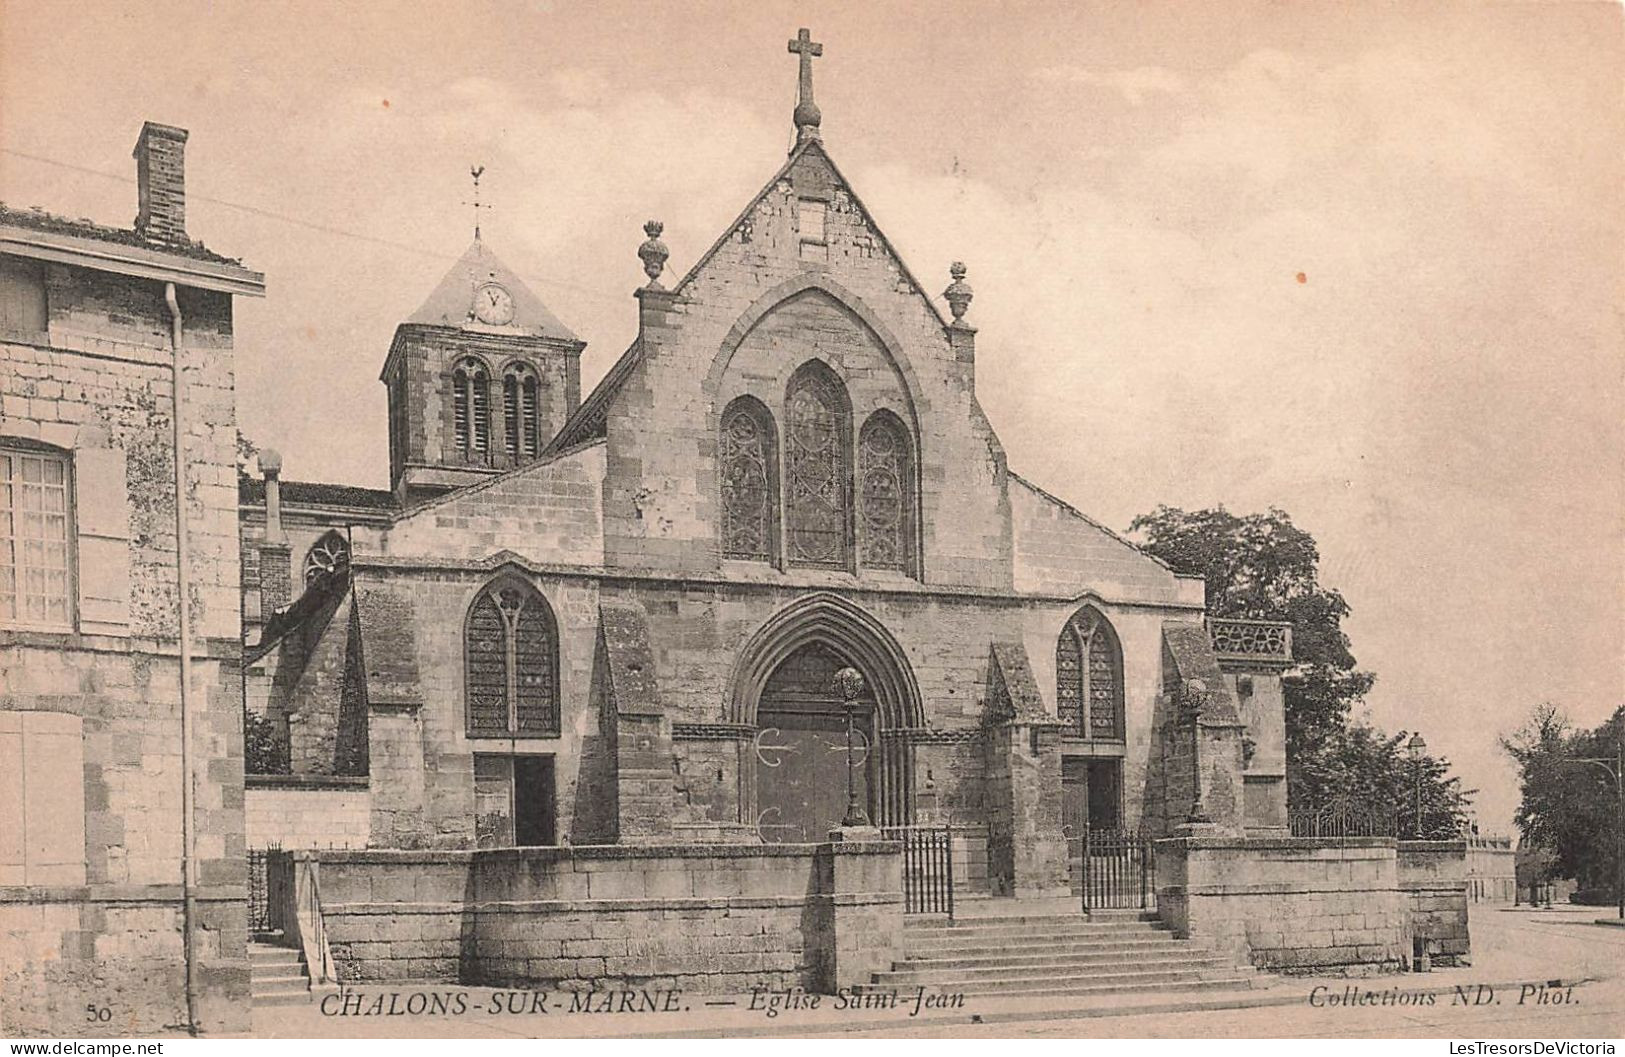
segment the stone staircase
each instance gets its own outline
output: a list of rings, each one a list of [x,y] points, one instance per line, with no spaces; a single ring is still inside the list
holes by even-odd
[[[252,1004],[257,1007],[311,1003],[332,988],[312,988],[302,952],[296,949],[278,945],[275,936],[257,936],[248,943]]]
[[[911,992],[923,986],[929,991],[989,997],[1091,996],[1141,992],[1237,990],[1262,985],[1257,970],[1177,937],[1152,913],[1137,911],[1098,911],[1089,916],[1079,911],[996,909],[970,911],[951,922],[943,918],[910,918],[904,923],[903,959],[859,989],[865,992]]]

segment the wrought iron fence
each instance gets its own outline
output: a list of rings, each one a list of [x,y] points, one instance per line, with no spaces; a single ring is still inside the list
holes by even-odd
[[[1289,812],[1289,829],[1293,837],[1333,839],[1360,837],[1394,837],[1397,831],[1395,814],[1391,809],[1344,803],[1335,803],[1314,808],[1302,809]]]
[[[1082,907],[1085,912],[1103,909],[1149,909],[1155,905],[1155,861],[1151,839],[1142,835],[1120,830],[1086,829],[1079,841]]]
[[[882,830],[884,838],[902,843],[905,914],[939,913],[954,918],[953,850],[951,825],[925,826],[888,827]]]

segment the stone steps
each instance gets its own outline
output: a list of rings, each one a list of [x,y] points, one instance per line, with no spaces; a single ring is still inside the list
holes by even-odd
[[[1034,971],[1060,971],[1072,968],[1122,965],[1128,962],[1141,967],[1228,964],[1228,960],[1216,955],[1170,947],[1147,953],[1130,952],[1133,956],[1126,959],[1124,952],[1047,953],[1027,954],[993,954],[965,955],[947,958],[912,958],[894,963],[891,972],[991,972],[1015,969]]]
[[[1245,989],[1254,985],[1256,971],[1225,956],[1177,938],[1155,914],[1137,910],[1082,912],[981,903],[975,913],[952,921],[945,918],[914,918],[904,922],[901,959],[859,989],[868,993],[907,992],[924,987],[927,991],[992,996],[1087,996],[1152,991]]]
[[[300,951],[257,939],[248,943],[252,1004],[260,1007],[303,1004],[308,1004],[320,993],[325,993],[329,988],[313,989]]]

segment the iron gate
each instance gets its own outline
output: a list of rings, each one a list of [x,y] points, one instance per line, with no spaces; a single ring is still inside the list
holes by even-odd
[[[274,846],[269,848],[248,850],[248,924],[250,935],[275,933],[283,930],[283,915],[291,890],[291,856]]]
[[[908,914],[945,914],[952,920],[954,913],[953,856],[951,826],[927,826],[888,827],[882,831],[885,839],[898,841],[902,844],[903,866],[902,876],[905,910]]]
[[[1085,912],[1102,909],[1149,909],[1155,906],[1155,862],[1151,840],[1141,835],[1119,830],[1086,829],[1082,841],[1081,869],[1082,877],[1082,907]]]

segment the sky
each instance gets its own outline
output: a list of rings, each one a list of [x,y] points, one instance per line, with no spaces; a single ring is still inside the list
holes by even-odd
[[[803,24],[826,46],[815,73],[826,146],[927,289],[946,287],[950,260],[968,264],[978,336],[978,394],[1017,471],[1118,529],[1158,504],[1252,512],[1279,506],[1320,542],[1323,581],[1347,596],[1354,655],[1378,677],[1364,715],[1390,730],[1419,730],[1478,793],[1481,826],[1507,833],[1519,794],[1496,739],[1544,701],[1593,726],[1625,697],[1625,330],[1621,310],[1625,113],[1621,8],[1613,4],[1157,3],[500,2],[390,3],[5,0],[0,25],[0,200],[123,226],[136,211],[130,151],[143,119],[187,127],[188,227],[193,236],[267,274],[268,298],[238,301],[239,419],[247,436],[284,454],[286,478],[387,486],[385,397],[377,378],[395,326],[417,307],[472,239],[470,164],[484,164],[485,240],[586,341],[582,379],[590,388],[634,335],[642,221],[663,219],[672,275],[685,272],[782,162],[791,140],[796,64],[784,43]]]

